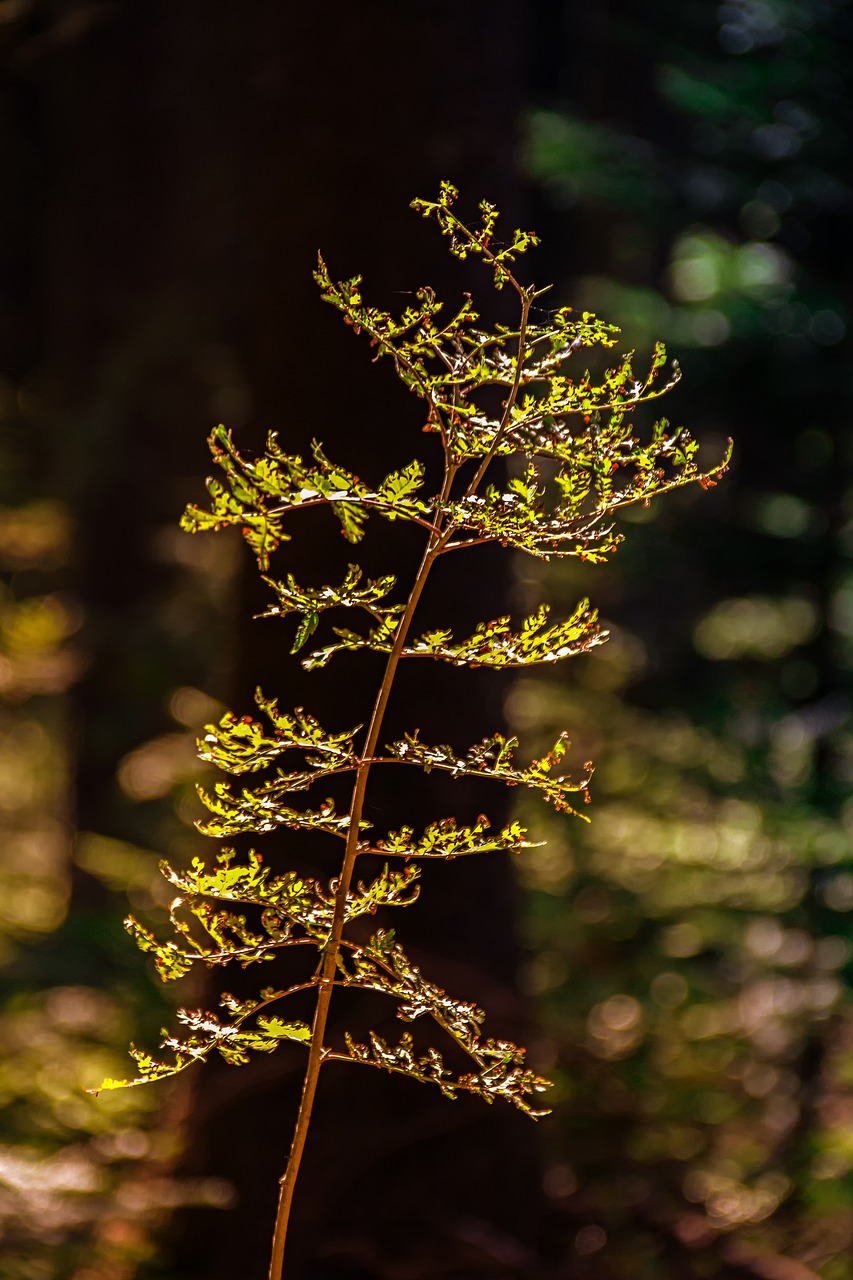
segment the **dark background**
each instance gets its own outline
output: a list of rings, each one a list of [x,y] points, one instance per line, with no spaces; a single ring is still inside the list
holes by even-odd
[[[439,671],[435,687],[408,680],[392,716],[465,745],[508,718],[532,748],[563,726],[598,764],[590,829],[529,813],[550,844],[518,864],[437,868],[400,932],[435,979],[487,1008],[494,1031],[531,1044],[532,1059],[556,1080],[554,1116],[538,1124],[369,1073],[327,1072],[299,1192],[288,1275],[311,1277],[764,1277],[775,1280],[852,1276],[850,1044],[850,671],[853,616],[849,407],[849,7],[820,1],[633,4],[210,4],[0,1],[0,558],[0,685],[2,1064],[0,1255],[9,1280],[264,1276],[278,1175],[288,1146],[302,1062],[285,1051],[243,1070],[211,1066],[175,1086],[88,1097],[82,1089],[128,1071],[127,1041],[154,1045],[172,1006],[120,926],[127,907],[162,929],[158,857],[197,853],[194,733],[224,705],[247,711],[254,686],[354,723],[363,713],[374,668],[352,660],[304,681],[275,623],[250,621],[265,601],[239,545],[179,534],[175,521],[208,470],[204,436],[221,419],[249,450],[273,427],[294,451],[316,436],[341,463],[371,478],[428,452],[415,405],[317,297],[310,275],[318,246],[338,277],[364,271],[371,296],[389,305],[427,279],[452,298],[485,282],[448,258],[434,231],[406,208],[450,177],[470,210],[483,195],[544,237],[528,268],[555,296],[624,326],[626,350],[664,337],[686,376],[662,410],[702,438],[709,463],[734,436],[736,467],[717,491],[679,494],[625,522],[626,543],[609,567],[552,569],[484,557],[460,580],[444,579],[425,608],[441,624],[590,594],[614,632],[609,645],[543,682]],[[375,795],[377,811],[414,822],[502,803],[453,789]],[[348,548],[319,521],[285,555],[298,578],[339,580]],[[395,528],[366,541],[364,567],[403,572],[417,550]],[[188,981],[177,998],[191,1007],[217,995]],[[295,854],[322,872],[321,854],[308,844]]]

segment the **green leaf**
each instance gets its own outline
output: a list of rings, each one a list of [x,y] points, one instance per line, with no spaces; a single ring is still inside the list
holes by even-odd
[[[303,646],[306,641],[315,631],[319,623],[319,613],[312,612],[308,612],[303,615],[302,620],[297,630],[290,652],[294,654]]]
[[[422,503],[414,503],[408,500],[423,486],[425,471],[424,465],[416,460],[404,469],[390,473],[381,483],[377,491],[379,499],[388,504],[389,510],[385,513],[389,519],[396,519],[402,514],[414,512],[425,514],[430,510]]]
[[[263,1016],[258,1016],[258,1026],[263,1035],[276,1041],[287,1040],[294,1040],[306,1044],[310,1044],[311,1030],[309,1026],[300,1022],[285,1022],[278,1018]],[[277,1046],[271,1045],[270,1050]]]

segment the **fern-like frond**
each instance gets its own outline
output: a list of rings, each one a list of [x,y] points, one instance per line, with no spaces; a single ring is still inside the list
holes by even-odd
[[[199,757],[233,776],[264,769],[286,752],[297,749],[305,753],[311,778],[355,764],[354,738],[361,726],[332,735],[322,728],[317,720],[300,707],[289,713],[279,712],[277,700],[265,698],[259,688],[256,692],[256,703],[272,725],[272,735],[249,716],[239,717],[227,712],[218,725],[206,725],[204,735],[198,742]],[[305,771],[287,777],[303,777]]]
[[[264,576],[264,580],[275,592],[278,601],[268,607],[259,617],[282,617],[292,613],[300,614],[302,619],[297,630],[291,652],[296,653],[316,629],[322,612],[334,608],[361,608],[380,621],[396,617],[405,610],[405,604],[380,604],[397,583],[393,574],[368,581],[361,587],[362,571],[359,566],[350,564],[345,578],[340,587],[324,586],[317,588],[300,587],[289,573],[282,582]]]
[[[487,817],[480,815],[474,825],[458,825],[455,818],[450,817],[428,825],[420,838],[416,838],[414,828],[404,827],[387,835],[364,851],[413,859],[438,858],[450,860],[458,857],[493,852],[511,852],[517,854],[525,849],[539,847],[539,843],[526,840],[527,831],[517,822],[511,822],[490,836],[491,825]]]
[[[228,838],[235,835],[248,833],[265,834],[281,828],[308,830],[345,837],[350,824],[349,814],[337,814],[332,800],[328,799],[316,810],[298,810],[285,803],[283,798],[292,788],[279,780],[254,789],[246,788],[236,795],[226,783],[217,784],[212,791],[199,787],[199,797],[213,815],[213,819],[197,824],[201,833],[216,838]],[[370,822],[362,821],[359,826],[363,830],[370,829]]]
[[[178,1010],[178,1019],[187,1029],[187,1035],[177,1036],[164,1031],[161,1048],[170,1050],[172,1056],[170,1061],[164,1061],[132,1046],[130,1052],[136,1063],[138,1074],[135,1078],[125,1080],[105,1079],[92,1093],[118,1088],[136,1086],[176,1075],[195,1063],[206,1060],[214,1050],[230,1065],[241,1065],[247,1063],[252,1052],[272,1052],[286,1041],[295,1041],[306,1046],[310,1044],[311,1030],[303,1021],[287,1022],[279,1018],[259,1013],[259,1009],[289,993],[266,988],[258,1001],[238,1001],[225,992],[220,1001],[226,1010],[236,1015],[226,1022],[207,1011]],[[244,1030],[244,1023],[253,1016],[256,1024]]]
[[[572,617],[546,628],[549,607],[544,605],[523,621],[519,631],[513,632],[509,615],[479,625],[471,636],[464,640],[455,642],[450,631],[427,632],[403,650],[403,657],[431,656],[458,666],[518,667],[556,661],[585,652],[605,642],[609,633],[601,629],[597,621],[597,611],[589,609],[589,600],[580,601]]]
[[[424,1060],[414,1056],[411,1038],[406,1038],[392,1051],[383,1040],[371,1033],[371,1053],[348,1038],[349,1053],[359,1061],[368,1061],[422,1080],[427,1077],[446,1091],[459,1088],[475,1093],[489,1102],[502,1097],[529,1114],[545,1114],[533,1111],[529,1099],[531,1093],[540,1091],[548,1084],[523,1067],[525,1052],[510,1042],[482,1038],[483,1011],[472,1003],[456,999],[427,979],[388,932],[378,931],[363,948],[355,951],[351,957],[353,968],[346,983],[390,995],[397,1003],[397,1016],[408,1022],[428,1015],[475,1064],[477,1070],[454,1079],[445,1075],[440,1055],[431,1049]]]
[[[535,1096],[546,1091],[552,1084],[525,1066],[525,1050],[507,1041],[486,1041],[481,1047],[482,1068],[477,1071],[455,1075],[446,1067],[439,1051],[432,1047],[420,1056],[415,1049],[413,1037],[407,1032],[393,1046],[372,1030],[369,1034],[369,1045],[358,1043],[349,1033],[346,1037],[348,1053],[330,1052],[326,1059],[358,1063],[377,1067],[395,1074],[401,1074],[419,1082],[436,1084],[446,1097],[454,1100],[460,1092],[467,1092],[490,1104],[497,1100],[507,1101],[532,1119],[537,1119],[549,1114],[549,1110],[534,1106]]]
[[[422,742],[417,732],[387,746],[391,761],[416,765],[428,773],[433,769],[449,772],[454,777],[468,776],[491,779],[512,786],[521,785],[540,792],[543,798],[558,810],[588,819],[568,804],[567,795],[581,793],[587,800],[592,771],[592,764],[586,763],[584,776],[579,779],[552,775],[553,768],[564,756],[570,745],[567,734],[561,735],[550,752],[543,757],[533,760],[526,768],[518,769],[513,764],[514,751],[519,742],[517,738],[496,734],[471,747],[462,758],[448,745],[430,746]]]
[[[236,448],[230,432],[220,424],[209,437],[212,457],[225,474],[226,485],[213,478],[206,483],[212,501],[209,511],[190,504],[182,517],[181,527],[187,532],[216,531],[229,526],[238,527],[264,570],[269,568],[270,556],[280,543],[291,539],[282,522],[290,511],[327,504],[338,518],[343,535],[353,544],[363,537],[363,526],[371,509],[391,519],[412,520],[429,525],[430,505],[414,496],[423,483],[425,468],[417,460],[402,472],[393,472],[374,490],[344,468],[329,461],[318,442],[311,444],[315,466],[280,450],[275,432],[269,435],[264,456],[253,460],[245,458]]]
[[[509,615],[481,623],[470,637],[455,642],[451,630],[436,630],[425,633],[401,650],[403,658],[432,657],[460,666],[517,667],[553,662],[585,652],[605,642],[609,633],[601,629],[597,621],[597,611],[589,609],[589,600],[580,603],[572,616],[565,621],[545,627],[550,608],[543,606],[523,621],[519,631],[513,632]],[[390,654],[396,633],[396,623],[373,628],[366,636],[347,630],[335,629],[340,641],[309,654],[302,664],[309,670],[326,665],[337,652],[366,649]]]

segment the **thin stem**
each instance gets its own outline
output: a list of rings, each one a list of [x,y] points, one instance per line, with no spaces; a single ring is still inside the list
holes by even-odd
[[[364,1065],[395,1073],[406,1075],[410,1074],[405,1068],[374,1061],[369,1058],[354,1058],[348,1054],[337,1052],[328,1052],[324,1060],[342,1062],[359,1065]],[[477,1092],[476,1086],[459,1079],[453,1079],[446,1082],[453,1090],[473,1093]]]
[[[260,949],[271,950],[302,945],[316,945],[316,940],[311,937],[264,941],[258,945],[215,952],[176,950],[175,954],[194,963],[202,960],[207,965],[220,963],[226,964],[245,955],[254,957]],[[215,901],[244,902],[246,900],[216,896]],[[291,994],[288,990],[284,995]]]
[[[451,551],[468,548],[473,546],[496,542],[500,540],[497,535],[487,535],[484,536],[453,542],[446,543],[442,549],[446,551]]]
[[[286,1170],[280,1182],[281,1187],[273,1240],[269,1280],[281,1280],[287,1231],[295,1186],[309,1129],[321,1066],[329,1054],[324,1039],[346,914],[347,899],[356,859],[360,851],[360,826],[368,777],[397,668],[414,614],[430,571],[439,553],[440,531],[435,528],[431,533],[388,659],[371,718],[363,755],[357,771],[350,809],[350,822],[335,902],[332,924],[322,958],[309,1053],[299,1111]],[[439,501],[439,511],[448,499],[458,466],[446,459],[444,483]]]

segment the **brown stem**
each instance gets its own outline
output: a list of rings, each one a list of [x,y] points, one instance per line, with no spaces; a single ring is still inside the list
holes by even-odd
[[[352,798],[346,846],[337,888],[331,930],[323,952],[309,1054],[298,1115],[287,1166],[280,1183],[281,1188],[274,1232],[269,1280],[281,1280],[287,1231],[294,1190],[308,1133],[321,1066],[329,1053],[323,1042],[346,915],[346,905],[356,859],[359,853],[359,834],[368,777],[397,668],[413,616],[432,566],[439,553],[440,532],[434,529],[427,545],[390,653],[371,718],[362,759],[358,767]],[[447,462],[439,510],[449,496],[458,466]]]

